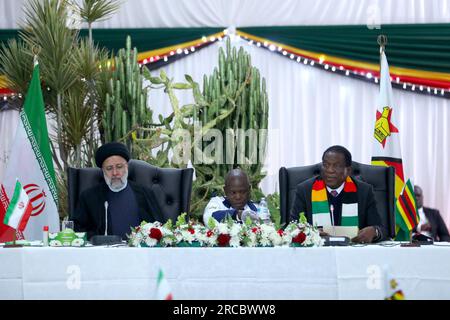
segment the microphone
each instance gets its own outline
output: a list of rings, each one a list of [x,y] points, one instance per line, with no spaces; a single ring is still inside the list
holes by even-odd
[[[334,215],[334,208],[333,204],[330,204],[331,219],[333,234],[334,237],[335,235],[335,230]]]
[[[108,201],[106,201],[104,202],[105,214],[105,234],[103,235],[107,236],[108,234],[107,235],[108,219],[108,213],[107,215],[108,209]]]
[[[90,238],[91,242],[94,246],[97,245],[109,245],[120,244],[122,243],[122,239],[120,236],[116,235],[108,235],[108,230],[107,232],[108,224],[108,205],[109,207],[108,201],[104,201],[105,219],[105,228],[104,235],[95,235]]]

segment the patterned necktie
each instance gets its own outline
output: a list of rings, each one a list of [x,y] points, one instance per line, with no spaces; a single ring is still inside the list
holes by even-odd
[[[330,193],[333,197],[337,197],[338,196],[338,192],[335,190],[331,190]]]

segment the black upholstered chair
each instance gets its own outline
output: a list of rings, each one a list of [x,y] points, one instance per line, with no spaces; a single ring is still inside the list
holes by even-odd
[[[394,209],[395,193],[394,187],[395,175],[394,168],[368,165],[352,161],[352,176],[373,186],[377,208],[380,214],[382,221],[388,229],[388,236],[392,238],[395,236],[395,213]],[[280,200],[280,206],[281,224],[289,222],[290,211],[292,207],[295,195],[296,187],[298,184],[316,175],[320,174],[321,163],[300,167],[287,168],[283,167],[279,169]]]
[[[179,214],[185,212],[189,213],[189,206],[192,187],[193,169],[189,168],[187,169],[159,168],[140,160],[129,160],[129,166],[128,179],[150,188],[154,193],[160,207],[165,220],[171,218],[174,222]],[[69,168],[68,173],[68,186],[69,216],[72,216],[76,208],[80,194],[85,190],[101,182],[104,178],[100,168],[83,168],[79,169],[73,168]]]

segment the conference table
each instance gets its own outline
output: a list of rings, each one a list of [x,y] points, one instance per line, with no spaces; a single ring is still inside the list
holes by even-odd
[[[390,277],[394,278],[407,299],[450,299],[450,243],[417,247],[404,247],[392,244],[382,246],[376,245],[340,247],[295,248],[285,247],[263,248],[161,248],[101,247],[40,247],[0,248],[0,299],[155,299],[158,271],[162,270],[171,290],[174,299],[217,299],[224,300],[247,299],[253,300],[302,299],[383,299],[385,295],[385,286]]]

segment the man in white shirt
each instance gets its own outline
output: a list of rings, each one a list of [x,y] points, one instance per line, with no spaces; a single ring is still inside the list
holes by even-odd
[[[413,232],[417,232],[429,237],[433,238],[434,241],[443,241],[450,242],[450,236],[447,228],[438,210],[430,208],[423,207],[423,192],[420,186],[414,185],[414,191],[416,199],[416,203],[420,220],[418,225]]]
[[[254,203],[249,200],[250,194],[250,181],[246,173],[240,169],[233,169],[227,174],[224,187],[225,197],[220,196],[214,197],[210,200],[204,211],[203,220],[206,226],[211,216],[212,217],[219,222],[230,216],[234,220],[241,221],[243,211],[251,210],[256,213],[257,209]]]

